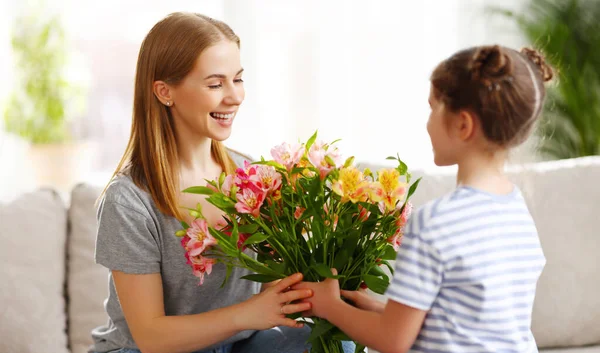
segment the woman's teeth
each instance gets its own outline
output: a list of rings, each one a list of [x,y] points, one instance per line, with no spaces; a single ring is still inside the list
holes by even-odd
[[[223,119],[225,120],[233,118],[233,115],[234,117],[235,113],[224,114],[218,113],[210,113],[210,115],[214,118],[219,119]]]

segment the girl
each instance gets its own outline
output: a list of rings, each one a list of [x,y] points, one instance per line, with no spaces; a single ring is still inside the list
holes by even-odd
[[[174,13],[156,24],[142,43],[137,64],[132,127],[130,140],[113,179],[104,192],[98,213],[98,228],[95,259],[109,270],[109,294],[105,304],[109,323],[92,331],[94,352],[189,352],[201,350],[205,352],[304,352],[307,331],[287,329],[302,326],[284,315],[309,309],[309,303],[285,304],[310,295],[310,290],[287,290],[290,286],[302,279],[300,274],[288,277],[261,292],[257,284],[240,279],[246,272],[236,268],[224,288],[219,288],[226,275],[226,268],[218,263],[201,287],[186,262],[180,240],[173,234],[181,228],[179,219],[191,220],[181,213],[181,206],[193,208],[200,202],[208,222],[214,225],[222,214],[202,197],[179,192],[205,179],[214,179],[224,171],[230,173],[243,162],[243,156],[227,150],[221,142],[230,136],[232,124],[244,96],[238,37],[225,23],[198,14]],[[199,265],[197,271],[208,270]]]
[[[312,304],[312,313],[328,320],[359,342],[382,352],[537,352],[536,343],[530,329],[532,309],[537,281],[545,264],[545,260],[534,223],[520,192],[504,175],[503,170],[509,149],[520,144],[528,137],[543,106],[545,95],[544,82],[552,78],[552,71],[538,52],[526,48],[520,52],[499,46],[483,46],[460,51],[441,63],[432,74],[429,101],[431,112],[427,126],[433,148],[436,166],[458,165],[457,188],[449,194],[423,206],[410,218],[395,266],[395,273],[387,292],[387,304],[377,302],[362,292],[342,292],[343,296],[355,303],[356,308],[341,300],[338,282],[331,279],[321,283],[302,283],[293,288],[311,288],[315,295],[306,301]]]

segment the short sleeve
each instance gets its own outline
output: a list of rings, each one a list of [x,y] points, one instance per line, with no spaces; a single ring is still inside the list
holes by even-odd
[[[157,240],[156,229],[152,226],[148,216],[132,208],[113,201],[105,201],[101,204],[98,214],[98,230],[96,244],[95,261],[111,270],[116,270],[133,274],[147,274],[160,272],[161,253]]]
[[[394,276],[386,292],[386,296],[390,299],[405,305],[426,311],[430,310],[441,288],[444,267],[438,251],[427,241],[423,239],[422,228],[417,224],[424,217],[418,212],[408,221],[401,245],[396,258]]]

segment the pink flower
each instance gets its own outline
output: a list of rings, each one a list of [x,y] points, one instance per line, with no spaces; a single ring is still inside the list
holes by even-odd
[[[206,274],[210,275],[212,271],[212,266],[216,263],[215,259],[208,258],[200,256],[191,258],[192,267],[194,276],[198,277],[200,280],[199,285],[202,285],[204,281],[204,275]]]
[[[197,256],[203,253],[207,247],[217,244],[216,239],[211,236],[209,232],[207,223],[205,219],[197,219],[192,222],[191,226],[187,230],[187,237],[189,237],[189,240],[185,246],[189,253],[189,256],[192,257]]]
[[[398,251],[401,245],[402,237],[403,235],[401,231],[402,230],[398,230],[392,237],[388,238],[388,242],[394,247],[395,251]]]
[[[250,180],[260,187],[265,191],[269,193],[274,192],[280,189],[282,185],[282,180],[281,176],[274,167],[265,165],[259,165],[256,169],[256,174],[250,176]]]
[[[313,144],[309,150],[308,157],[311,163],[319,170],[321,178],[324,179],[327,174],[334,168],[340,168],[343,164],[341,156],[337,147],[333,147],[329,146],[322,141],[318,141]]]
[[[304,150],[303,145],[297,143],[292,145],[288,143],[283,143],[271,149],[271,154],[275,161],[280,164],[284,166],[290,171],[295,165],[299,163],[303,155]]]
[[[238,191],[237,196],[238,201],[235,205],[236,210],[241,213],[251,214],[255,217],[259,217],[260,213],[260,208],[264,201],[265,197],[265,193],[262,189],[255,190],[252,188],[243,188]]]
[[[400,217],[401,220],[403,225],[406,224],[406,223],[412,212],[413,205],[412,204],[410,201],[408,201]],[[399,207],[401,207],[400,205],[399,203]]]
[[[245,168],[238,168],[236,171],[236,176],[234,180],[236,186],[241,189],[245,189],[249,188],[255,191],[259,191],[262,189],[260,185],[257,185],[256,175],[257,173],[257,165],[251,165],[249,162],[245,161]]]

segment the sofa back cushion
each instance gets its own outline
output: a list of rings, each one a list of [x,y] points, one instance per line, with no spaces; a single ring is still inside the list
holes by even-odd
[[[72,191],[70,208],[68,213],[70,229],[68,240],[68,284],[69,306],[68,314],[69,318],[69,336],[72,353],[86,353],[91,343],[91,329],[106,323],[107,317],[103,305],[108,293],[108,269],[94,263],[94,255],[97,226],[96,211],[96,203],[102,188],[85,185],[78,185]]]
[[[67,211],[63,202],[55,192],[48,190],[40,190],[24,194],[10,203],[0,205],[0,352],[8,352],[31,353],[40,351],[62,353],[68,352],[67,347],[66,322],[64,288],[65,284],[65,251],[67,228]]]

